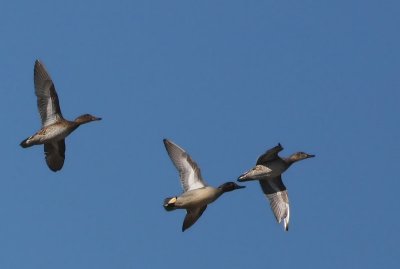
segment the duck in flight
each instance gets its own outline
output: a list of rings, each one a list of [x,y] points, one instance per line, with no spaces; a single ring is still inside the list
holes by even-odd
[[[282,158],[278,156],[278,153],[283,150],[283,148],[280,143],[278,145],[268,150],[257,159],[256,166],[243,174],[238,179],[239,182],[254,180],[258,180],[261,186],[262,191],[263,191],[270,203],[271,208],[279,224],[283,219],[283,225],[285,230],[288,231],[289,226],[290,212],[288,195],[287,190],[282,181],[281,174],[287,170],[293,163],[309,158],[315,157],[315,155],[309,154],[302,152],[297,152],[286,158]]]
[[[78,117],[73,121],[69,121],[63,118],[61,111],[57,94],[53,81],[42,63],[36,59],[34,69],[34,81],[35,93],[37,97],[37,103],[42,123],[42,129],[33,135],[24,140],[19,145],[24,148],[30,147],[34,145],[44,145],[45,158],[48,166],[51,170],[55,172],[59,170],[63,167],[65,156],[65,138],[81,125],[94,121],[102,120],[102,119],[89,114],[85,114]]]
[[[200,217],[206,209],[208,204],[213,202],[220,197],[223,193],[232,191],[237,189],[244,188],[244,186],[240,186],[233,182],[227,182],[216,188],[207,185],[203,179],[199,168],[189,155],[180,147],[169,140],[165,139],[163,141],[169,156],[179,173],[182,187],[184,192],[179,196],[171,197],[164,199],[164,206],[165,210],[170,211],[177,209],[186,209],[187,213],[183,222],[182,231],[184,231],[193,225]]]

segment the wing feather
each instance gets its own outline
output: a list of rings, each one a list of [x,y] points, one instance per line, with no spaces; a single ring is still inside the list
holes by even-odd
[[[38,60],[36,60],[34,70],[34,77],[35,93],[37,97],[37,104],[41,118],[43,127],[50,125],[54,123],[59,119],[63,117],[61,111],[59,104],[58,96],[56,92],[54,84],[51,78],[43,64]]]
[[[55,172],[61,169],[63,166],[65,158],[65,140],[63,139],[55,142],[44,143],[44,147],[46,162],[48,166],[51,170]]]
[[[259,157],[256,163],[257,165],[261,164],[265,164],[279,158],[278,153],[283,150],[283,148],[280,143],[278,145],[268,150],[263,154]]]
[[[184,220],[182,228],[182,232],[191,227],[201,216],[206,209],[208,205],[204,205],[206,206],[200,208],[187,210],[187,213]]]
[[[290,212],[288,194],[286,188],[283,183],[280,176],[271,179],[259,180],[260,184],[263,191],[270,203],[271,208],[279,224],[283,219],[284,225],[285,230],[288,230],[289,221],[290,217]]]
[[[176,168],[179,172],[181,184],[184,191],[185,192],[207,186],[205,182],[202,178],[200,170],[198,166],[195,161],[193,161],[191,157],[181,148],[177,145],[170,141],[166,139],[163,140],[169,156]]]

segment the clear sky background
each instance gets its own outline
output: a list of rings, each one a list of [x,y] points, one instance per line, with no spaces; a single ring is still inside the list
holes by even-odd
[[[399,265],[400,248],[399,156],[400,74],[400,3],[395,1],[114,1],[2,1],[0,11],[0,68],[1,114],[0,245],[0,269],[210,268],[394,268]],[[289,233],[278,225],[257,182],[244,183],[248,188],[226,194],[208,208],[199,221],[185,233],[180,232],[185,211],[166,212],[162,206],[163,198],[181,193],[178,175],[163,146],[162,138],[169,138],[187,150],[202,169],[203,178],[212,186],[235,179],[253,165],[260,154],[280,141],[285,149],[280,155],[286,156],[296,151],[304,151],[318,156],[294,165],[283,176],[291,203],[291,223]],[[66,161],[61,172],[52,173],[45,163],[42,145],[23,150],[18,144],[41,127],[33,85],[33,66],[36,58],[44,62],[56,85],[63,114],[68,120],[86,112],[102,117],[102,121],[82,126],[67,139]]]

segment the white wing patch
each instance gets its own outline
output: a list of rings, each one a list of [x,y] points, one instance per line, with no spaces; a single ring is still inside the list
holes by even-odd
[[[48,97],[46,104],[46,114],[47,116],[45,120],[44,118],[43,125],[44,126],[48,126],[56,122],[57,120],[57,118],[54,106],[52,100],[51,102],[51,97]]]
[[[203,181],[199,178],[198,177],[193,169],[189,164],[191,170],[187,178],[181,178],[182,184],[186,186],[184,188],[186,192],[187,191],[202,188],[206,186]]]

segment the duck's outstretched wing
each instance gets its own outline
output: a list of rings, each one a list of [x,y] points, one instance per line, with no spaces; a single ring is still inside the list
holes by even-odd
[[[279,158],[278,153],[283,150],[283,148],[279,142],[278,145],[268,150],[263,154],[259,157],[256,163],[257,165],[261,164],[265,164]]]
[[[187,210],[187,213],[184,220],[182,228],[182,232],[191,227],[201,216],[206,209],[207,208],[207,204],[205,207]]]
[[[52,142],[44,143],[44,149],[46,161],[47,164],[50,169],[55,172],[61,169],[63,166],[65,158],[65,140],[63,139],[58,141]]]
[[[169,156],[176,168],[179,172],[181,184],[184,191],[185,192],[196,189],[201,188],[206,186],[206,184],[202,178],[200,170],[198,166],[184,150],[177,145],[170,141],[165,138],[163,141]]]
[[[274,178],[263,180],[259,180],[262,189],[264,193],[268,199],[270,203],[271,208],[279,224],[283,219],[284,230],[288,231],[289,226],[290,212],[288,194],[286,188],[283,183],[280,176]]]
[[[55,88],[54,84],[50,76],[46,70],[43,64],[38,60],[36,59],[34,69],[34,79],[35,93],[37,97],[37,104],[41,118],[43,127],[50,125],[54,123],[59,119],[62,118],[62,115],[57,94]]]

